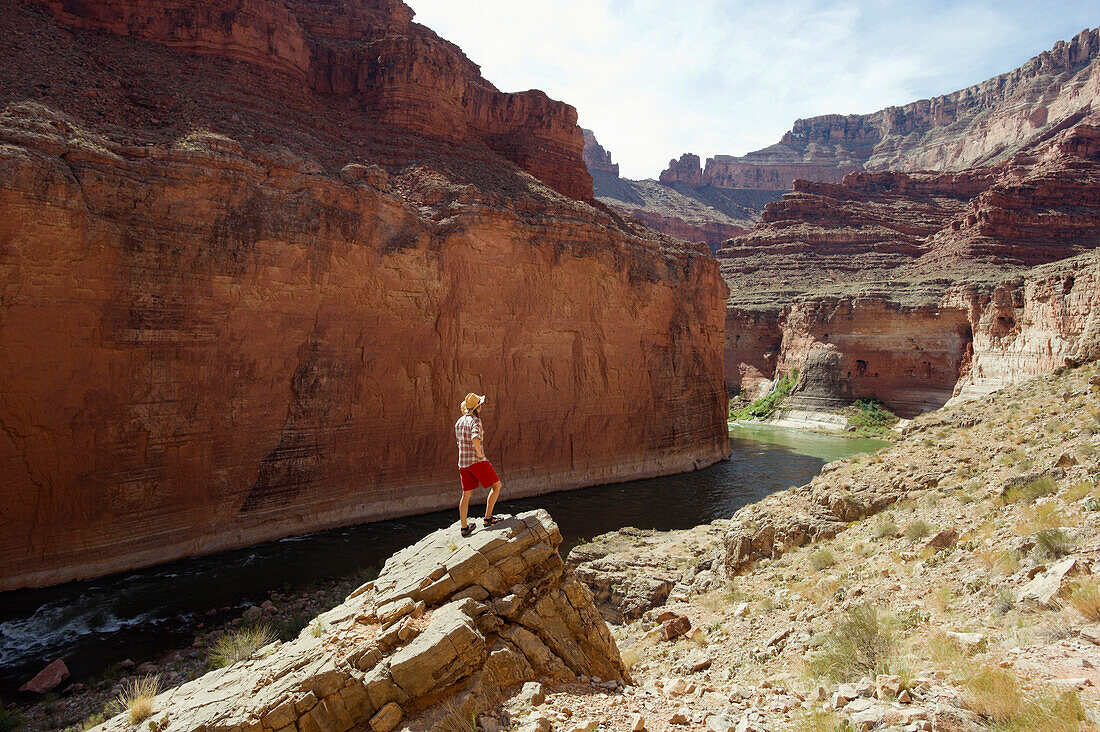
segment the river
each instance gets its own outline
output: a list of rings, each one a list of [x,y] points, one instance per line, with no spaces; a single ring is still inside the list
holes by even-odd
[[[183,560],[139,571],[51,587],[0,594],[0,695],[10,699],[16,687],[54,658],[64,658],[78,681],[126,658],[143,659],[189,643],[194,628],[207,610],[224,607],[241,608],[262,600],[273,589],[291,590],[312,585],[321,577],[351,577],[379,565],[395,551],[456,520],[455,512],[442,512],[315,533],[212,556]],[[877,449],[886,443],[763,427],[731,427],[731,459],[702,470],[673,476],[606,485],[500,503],[497,512],[512,513],[545,507],[559,524],[566,544],[626,526],[664,530],[690,527],[722,517],[777,490],[806,483],[818,473],[825,462]]]

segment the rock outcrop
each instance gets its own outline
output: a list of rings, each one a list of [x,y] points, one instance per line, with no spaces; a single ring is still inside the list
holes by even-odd
[[[124,2],[3,4],[0,89],[0,493],[6,505],[0,549],[0,590],[93,576],[332,527],[448,507],[456,490],[452,425],[462,393],[490,393],[487,443],[511,497],[694,469],[728,453],[721,375],[725,289],[712,258],[547,187],[531,170],[556,188],[586,198],[587,172],[570,173],[567,151],[580,162],[580,129],[552,134],[573,112],[534,93],[510,97],[494,91],[455,47],[409,21],[412,12],[399,2],[301,3],[288,1],[217,5],[225,14],[175,1],[150,7]],[[659,403],[664,420],[637,419]]]
[[[718,520],[688,530],[669,532],[637,529],[630,527],[598,536],[571,549],[566,558],[576,577],[588,586],[601,613],[609,622],[620,623],[638,619],[647,611],[662,605],[671,597],[683,598],[690,594],[704,593],[723,586],[722,557],[717,547],[727,528],[727,521]]]
[[[857,170],[961,170],[1006,160],[1025,147],[1083,120],[1095,120],[1100,92],[1100,29],[1091,29],[1038,55],[1017,69],[956,92],[865,115],[829,115],[796,121],[778,144],[740,157],[718,155],[702,164],[698,156],[689,153],[671,161],[659,179],[665,183],[682,183],[695,188],[709,185],[730,189],[791,190],[797,178],[826,182],[839,182],[845,174]]]
[[[390,558],[378,578],[354,591],[344,603],[318,617],[294,640],[265,647],[251,658],[212,672],[153,698],[151,719],[161,732],[227,732],[231,730],[345,730],[438,729],[445,723],[465,722],[499,700],[499,695],[528,680],[569,681],[581,676],[621,681],[627,674],[607,626],[596,610],[590,593],[564,566],[557,549],[562,539],[557,526],[544,510],[508,518],[467,538],[459,538],[457,524],[438,531]],[[125,712],[95,729],[128,730],[134,726]]]
[[[877,398],[905,418],[940,407],[954,397],[971,398],[1059,367],[1094,359],[1098,344],[1094,308],[1100,229],[1100,128],[1083,124],[1062,132],[1028,154],[998,165],[950,173],[856,172],[839,184],[797,181],[795,191],[765,209],[762,222],[752,233],[733,239],[718,254],[731,295],[727,317],[726,374],[727,390],[760,397],[779,375],[799,371],[801,380],[785,406],[810,413],[834,411],[858,398]]]

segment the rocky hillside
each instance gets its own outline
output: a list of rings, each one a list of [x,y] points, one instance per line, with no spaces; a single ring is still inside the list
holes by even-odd
[[[799,181],[794,192],[766,208],[762,223],[751,233],[731,240],[718,254],[731,295],[727,319],[727,388],[759,395],[780,375],[800,372],[800,382],[785,407],[807,413],[835,410],[860,398],[876,398],[908,418],[941,406],[953,397],[979,395],[1068,363],[1078,363],[1097,348],[1096,313],[1100,235],[1100,128],[1080,123],[1005,163],[953,173],[851,173],[839,184]]]
[[[586,713],[626,719],[638,714],[646,730],[803,730],[876,729],[1043,729],[1066,730],[1094,729],[1100,722],[1100,583],[1100,372],[1094,364],[1035,379],[995,395],[917,418],[897,445],[879,452],[829,464],[811,484],[778,493],[723,520],[683,532],[620,531],[574,548],[566,559],[590,585],[604,614],[617,620],[612,629],[636,686],[585,703]],[[571,707],[571,698],[552,697],[551,717]]]
[[[333,3],[263,0],[221,3],[27,2],[0,6],[0,301],[0,492],[6,506],[0,549],[0,590],[65,581],[347,524],[447,507],[455,485],[452,425],[463,393],[488,392],[488,450],[513,496],[687,470],[714,462],[728,452],[721,373],[725,290],[713,258],[593,206],[574,110],[537,92],[500,94],[456,47],[414,22],[409,7],[392,0]],[[659,400],[666,419],[641,420]]]

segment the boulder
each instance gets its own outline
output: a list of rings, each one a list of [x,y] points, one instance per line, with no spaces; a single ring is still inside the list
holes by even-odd
[[[25,683],[19,688],[19,692],[28,692],[40,694],[44,694],[55,689],[70,677],[70,673],[63,659],[57,659],[38,672],[34,677]]]
[[[662,623],[659,629],[661,637],[668,642],[688,633],[691,629],[691,624],[690,619],[682,615],[677,616]]]
[[[949,527],[940,531],[927,542],[926,547],[932,549],[934,552],[944,550],[953,547],[957,543],[958,535],[956,529]]]
[[[496,704],[496,690],[539,680],[569,681],[583,675],[617,683],[627,678],[618,650],[586,587],[575,579],[556,551],[562,540],[557,526],[544,510],[514,516],[463,539],[456,524],[436,532],[390,558],[372,585],[358,590],[342,604],[318,617],[327,631],[320,639],[306,629],[294,640],[273,646],[272,652],[217,670],[154,698],[153,711],[171,710],[164,732],[196,732],[214,729],[327,730],[431,730],[442,724],[445,715],[476,716]],[[102,724],[98,730],[117,732],[133,730],[124,713]],[[528,683],[522,691],[535,706],[545,699],[541,685]],[[480,602],[469,595],[472,588],[480,589]]]
[[[1081,574],[1089,574],[1089,568],[1076,557],[1070,556],[1056,563],[1045,572],[1036,576],[1016,593],[1016,602],[1036,607],[1047,609],[1056,609],[1057,605],[1056,601],[1069,587],[1068,578]]]

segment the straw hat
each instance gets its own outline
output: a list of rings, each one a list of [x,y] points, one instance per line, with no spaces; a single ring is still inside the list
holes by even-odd
[[[463,414],[469,414],[479,407],[485,402],[486,398],[484,395],[478,395],[474,393],[468,393],[460,406]]]

